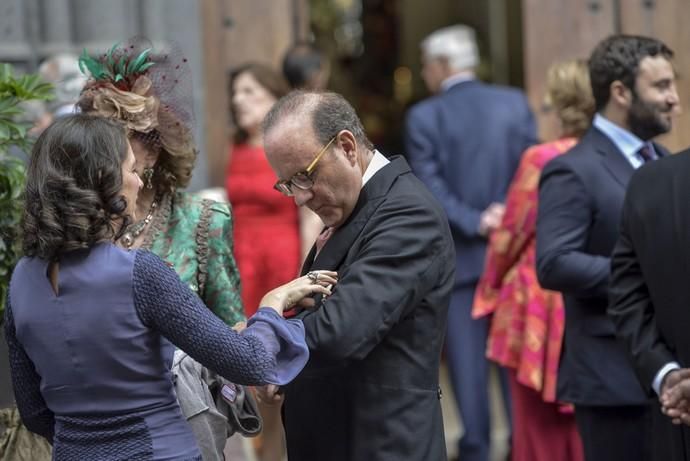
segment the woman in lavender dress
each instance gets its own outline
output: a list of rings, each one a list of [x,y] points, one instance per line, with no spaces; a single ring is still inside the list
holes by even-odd
[[[135,214],[136,197],[143,184],[134,170],[134,157],[124,128],[116,122],[88,115],[76,115],[60,119],[45,131],[35,145],[28,173],[23,227],[25,256],[18,264],[11,279],[5,325],[15,397],[23,421],[30,430],[44,436],[54,445],[54,460],[202,460],[193,433],[177,406],[170,369],[175,346],[233,382],[250,385],[285,384],[294,378],[308,360],[303,327],[298,321],[282,319],[282,311],[312,293],[331,293],[325,285],[336,282],[334,272],[323,272],[302,277],[269,292],[261,301],[261,307],[239,334],[208,310],[196,294],[160,258],[145,250],[126,250],[114,244]]]

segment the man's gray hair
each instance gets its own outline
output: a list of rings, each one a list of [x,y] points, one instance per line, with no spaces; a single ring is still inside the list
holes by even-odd
[[[342,130],[347,130],[353,133],[356,140],[371,151],[374,147],[367,137],[362,124],[353,107],[339,94],[332,92],[326,92],[295,90],[278,100],[266,116],[263,122],[263,129],[264,133],[268,132],[282,121],[286,117],[302,116],[311,119],[311,125],[318,140],[325,145]]]
[[[426,57],[433,58],[445,58],[453,70],[473,69],[479,64],[479,54],[476,42],[475,31],[470,27],[463,25],[456,25],[443,28],[436,31],[423,40],[420,46]]]

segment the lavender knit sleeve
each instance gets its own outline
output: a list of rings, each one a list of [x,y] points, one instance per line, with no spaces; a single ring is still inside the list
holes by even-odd
[[[249,385],[284,384],[280,378],[291,377],[297,373],[286,373],[282,371],[285,354],[291,355],[289,346],[300,341],[306,350],[303,328],[299,329],[278,316],[273,317],[265,313],[253,320],[242,334],[235,332],[209,310],[195,293],[180,280],[176,272],[151,252],[139,250],[135,258],[133,273],[134,302],[138,313],[144,324],[156,330],[197,361],[235,383]]]
[[[309,357],[309,352],[306,343],[304,326],[301,320],[293,319],[284,319],[275,310],[262,306],[248,321],[248,326],[241,334],[251,336],[259,339],[270,353],[276,357],[276,366],[270,380],[271,384],[286,384],[296,377],[306,364]]]
[[[54,414],[48,408],[40,390],[40,377],[36,371],[34,366],[24,349],[17,339],[13,315],[8,295],[5,313],[5,338],[8,345],[10,369],[15,398],[20,415],[23,422],[29,430],[44,437],[52,444],[53,440],[55,423]]]

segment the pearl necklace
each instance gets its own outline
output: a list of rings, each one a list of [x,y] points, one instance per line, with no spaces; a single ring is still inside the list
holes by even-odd
[[[120,239],[121,243],[127,248],[131,248],[137,238],[144,230],[152,220],[158,205],[159,199],[157,196],[152,203],[147,216],[142,220],[130,225]]]

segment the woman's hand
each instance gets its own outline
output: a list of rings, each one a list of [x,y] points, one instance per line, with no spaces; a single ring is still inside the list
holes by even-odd
[[[320,270],[310,272],[306,275],[296,279],[286,284],[272,290],[263,297],[260,303],[260,307],[268,307],[272,308],[282,315],[283,311],[291,308],[296,305],[299,301],[313,293],[320,293],[326,296],[331,295],[331,287],[337,283],[337,273],[332,271]]]

